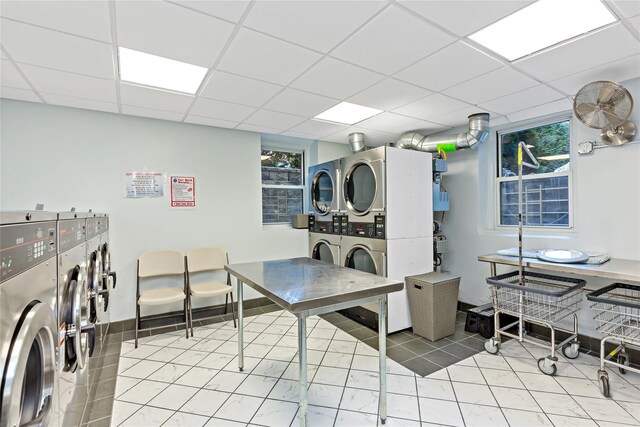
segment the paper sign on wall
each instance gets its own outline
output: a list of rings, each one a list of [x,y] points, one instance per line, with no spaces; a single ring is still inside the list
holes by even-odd
[[[125,197],[130,198],[152,198],[163,197],[164,193],[163,191],[166,174],[162,172],[142,172],[132,171],[130,172],[125,172]]]
[[[195,191],[195,177],[191,176],[170,176],[171,194],[171,207],[181,208],[188,207],[192,208],[196,206]]]

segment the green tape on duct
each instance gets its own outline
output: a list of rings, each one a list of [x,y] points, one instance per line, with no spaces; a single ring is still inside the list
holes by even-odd
[[[441,144],[437,144],[438,149],[441,149],[446,152],[456,151],[456,147],[455,143],[446,143]]]

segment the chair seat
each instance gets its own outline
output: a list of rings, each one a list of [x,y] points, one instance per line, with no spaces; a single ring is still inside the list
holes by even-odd
[[[181,301],[185,299],[185,291],[181,288],[175,287],[173,288],[167,288],[143,291],[138,300],[138,304],[143,305],[161,305]]]
[[[215,296],[222,295],[232,292],[233,288],[229,286],[224,282],[220,281],[210,281],[212,282],[200,283],[201,284],[190,285],[191,295],[197,297],[211,297]]]

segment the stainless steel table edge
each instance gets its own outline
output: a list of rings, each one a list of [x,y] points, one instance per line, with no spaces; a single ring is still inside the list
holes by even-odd
[[[298,318],[298,352],[299,358],[300,412],[300,427],[306,427],[308,401],[306,320],[309,316],[327,313],[341,309],[370,303],[378,301],[379,305],[378,328],[379,342],[379,414],[382,425],[386,423],[387,415],[387,398],[386,393],[387,389],[386,376],[387,372],[386,355],[386,341],[387,293],[365,298],[297,312],[291,312]],[[243,338],[243,282],[239,274],[237,278],[238,352],[238,366],[240,371],[244,371]],[[267,294],[259,291],[265,288],[256,289],[249,283],[246,284],[271,299]],[[400,290],[404,287],[404,283],[399,283]],[[282,304],[272,301],[282,307]],[[236,272],[229,271],[232,275]],[[292,311],[284,307],[288,311]]]

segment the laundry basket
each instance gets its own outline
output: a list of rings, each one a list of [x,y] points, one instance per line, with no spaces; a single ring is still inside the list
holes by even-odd
[[[407,277],[406,280],[410,311],[414,333],[432,341],[451,335],[455,332],[455,325],[460,277],[442,273],[433,272],[420,275]]]

